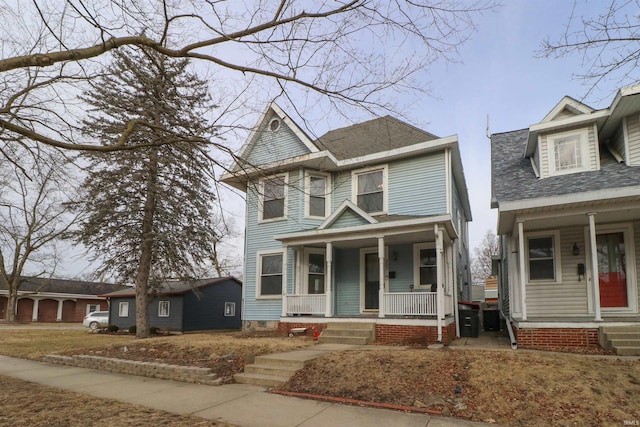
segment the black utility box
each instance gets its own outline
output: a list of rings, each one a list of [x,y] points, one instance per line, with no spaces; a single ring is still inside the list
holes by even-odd
[[[477,338],[479,335],[479,310],[475,309],[459,309],[460,337],[466,337]]]
[[[485,331],[500,331],[500,320],[499,311],[496,309],[484,309],[483,312],[483,323]]]

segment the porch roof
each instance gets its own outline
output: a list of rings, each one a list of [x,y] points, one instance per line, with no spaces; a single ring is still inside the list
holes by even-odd
[[[456,240],[458,236],[450,215],[439,215],[437,216],[426,216],[414,218],[387,216],[385,220],[372,224],[367,224],[337,228],[330,228],[322,229],[316,228],[284,234],[275,235],[274,239],[289,245],[307,245],[331,242],[341,242],[345,245],[353,245],[364,244],[369,241],[373,241],[379,237],[385,237],[390,242],[397,243],[422,241],[433,238],[433,226],[437,224],[443,227],[446,237],[450,240]],[[418,237],[420,232],[423,237]]]

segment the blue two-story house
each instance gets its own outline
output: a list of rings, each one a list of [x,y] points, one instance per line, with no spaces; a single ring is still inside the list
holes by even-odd
[[[459,291],[470,282],[467,227],[472,215],[456,136],[441,138],[389,116],[330,131],[314,141],[276,104],[272,103],[265,111],[238,155],[237,163],[222,178],[223,182],[246,193],[246,234],[242,314],[244,329],[277,329],[287,334],[292,328],[331,329],[331,325],[371,325],[373,339],[384,342],[411,340],[449,343],[456,335],[456,310]]]

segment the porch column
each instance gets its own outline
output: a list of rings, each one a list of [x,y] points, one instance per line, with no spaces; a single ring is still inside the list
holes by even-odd
[[[438,336],[437,338],[438,342],[442,342],[443,308],[443,261],[442,257],[443,255],[442,232],[439,228],[438,224],[434,224],[434,229],[436,256],[436,269],[437,273],[436,280],[436,298],[437,324]]]
[[[595,213],[588,213],[589,223],[590,244],[591,266],[591,272],[593,287],[594,305],[595,321],[602,321],[599,287],[599,271],[597,253],[596,226],[595,228]]]
[[[523,230],[524,226],[524,221],[518,221],[518,243],[519,247],[518,252],[519,263],[520,287],[520,299],[522,315],[522,320],[527,320],[526,299],[526,278],[525,253],[524,234]]]
[[[333,312],[332,301],[332,243],[327,241],[326,246],[326,256],[325,279],[325,292],[326,302],[325,313],[325,317],[332,317]]]
[[[282,317],[287,317],[287,292],[288,280],[287,276],[288,266],[288,246],[283,244],[283,262],[282,269],[283,267],[282,276],[282,314],[281,312]]]
[[[62,321],[63,307],[64,300],[58,300],[57,314],[56,321],[58,322]]]
[[[39,298],[34,298],[33,308],[32,315],[32,321],[34,321],[34,322],[38,320],[39,302]]]
[[[384,290],[385,276],[385,252],[384,250],[385,246],[384,241],[384,237],[378,237],[378,246],[379,268],[379,317],[384,319],[384,296],[385,288]]]

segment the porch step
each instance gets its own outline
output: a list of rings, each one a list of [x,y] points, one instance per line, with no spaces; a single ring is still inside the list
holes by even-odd
[[[257,385],[268,387],[276,387],[282,385],[299,370],[319,356],[315,353],[303,350],[298,351],[273,354],[256,357],[254,363],[244,367],[244,373],[235,374],[234,379],[236,383]]]
[[[340,322],[338,323],[328,323],[326,328],[324,329],[319,338],[320,343],[350,344],[355,345],[367,345],[375,340],[375,323],[366,323],[356,322],[352,323],[348,322]]]
[[[617,354],[622,355],[640,355],[640,325],[636,326],[602,327],[599,329],[599,344],[605,349],[612,351]]]

